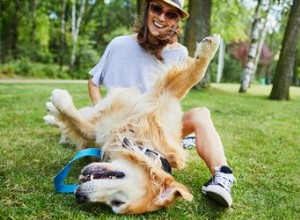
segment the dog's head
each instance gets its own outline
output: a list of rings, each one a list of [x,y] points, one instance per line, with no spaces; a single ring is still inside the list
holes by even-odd
[[[109,205],[115,213],[130,214],[137,214],[154,211],[171,204],[176,198],[180,196],[189,201],[191,201],[193,197],[185,186],[178,182],[169,174],[161,168],[161,163],[154,158],[151,158],[138,151],[129,151],[125,149],[122,151],[110,152],[110,162],[100,163],[93,163],[84,168],[79,178],[81,185],[75,191],[76,198],[79,203],[86,202],[101,202]]]

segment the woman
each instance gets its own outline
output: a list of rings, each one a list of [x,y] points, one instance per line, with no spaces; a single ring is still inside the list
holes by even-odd
[[[187,49],[177,41],[177,37],[180,32],[179,23],[181,19],[185,19],[189,16],[187,12],[183,10],[184,0],[149,0],[145,9],[144,18],[136,34],[132,35],[118,37],[112,40],[106,49],[100,61],[90,72],[91,77],[88,83],[89,92],[93,105],[101,100],[100,89],[100,85],[105,85],[109,91],[116,87],[135,87],[142,93],[148,90],[152,85],[154,76],[174,64],[185,60],[188,55]],[[209,110],[204,107],[198,107],[184,113],[182,120],[183,126],[183,137],[191,133],[195,132],[195,143],[198,154],[203,159],[213,176],[202,186],[202,192],[215,200],[221,204],[228,207],[232,205],[231,188],[235,179],[232,170],[228,165],[225,156],[222,143],[211,119]]]

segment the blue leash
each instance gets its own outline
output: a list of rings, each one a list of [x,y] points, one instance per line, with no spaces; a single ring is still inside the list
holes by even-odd
[[[97,148],[90,148],[86,149],[79,151],[69,163],[55,176],[54,180],[54,184],[56,192],[63,193],[73,193],[75,189],[76,189],[78,185],[68,185],[64,184],[64,180],[65,180],[74,161],[75,161],[83,157],[89,156],[98,157],[100,158],[101,156],[101,150]]]

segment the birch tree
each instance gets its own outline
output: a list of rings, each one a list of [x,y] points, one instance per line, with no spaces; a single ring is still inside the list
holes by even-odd
[[[76,0],[73,0],[72,3],[72,42],[72,51],[71,55],[70,66],[69,71],[71,72],[73,70],[76,59],[77,48],[78,42],[79,32],[82,19],[83,18],[86,6],[86,0],[82,0],[80,6],[79,14],[77,18],[76,15],[77,14],[76,7]]]
[[[66,0],[62,0],[61,18],[61,22],[60,35],[60,55],[59,64],[61,69],[62,69],[64,62],[65,45],[65,32],[66,16],[65,17],[66,9]]]
[[[269,18],[267,15],[266,19],[264,19],[263,23],[263,27],[262,29],[260,38],[258,42],[257,52],[254,61],[254,65],[251,74],[251,81],[252,81],[255,75],[260,58],[262,50],[264,44],[268,29],[267,27],[268,19]]]
[[[261,17],[260,13],[260,9],[262,1],[260,0],[259,0],[257,5],[256,7],[254,19],[252,26],[251,35],[251,40],[248,52],[248,59],[245,67],[243,71],[240,88],[238,92],[243,93],[249,88],[252,77],[253,70],[255,65],[255,58],[257,54],[258,47],[259,31],[259,24]]]

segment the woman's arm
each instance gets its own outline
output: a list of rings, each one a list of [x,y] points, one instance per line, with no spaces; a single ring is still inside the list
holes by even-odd
[[[89,78],[88,82],[88,86],[89,94],[91,100],[93,104],[94,105],[101,101],[100,87],[97,86],[92,82],[92,78]]]

